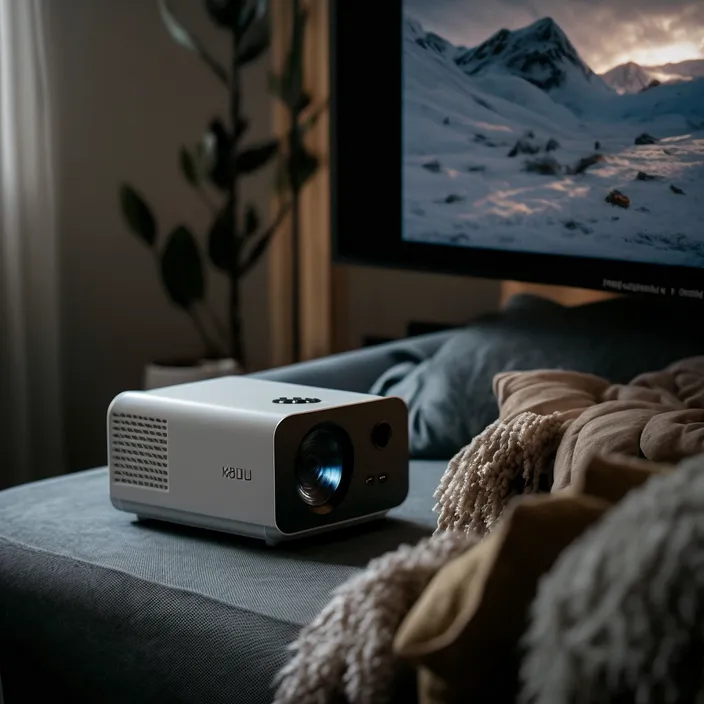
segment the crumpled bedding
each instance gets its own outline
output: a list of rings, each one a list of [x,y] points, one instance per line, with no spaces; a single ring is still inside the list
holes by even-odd
[[[532,573],[530,588],[543,585],[528,635],[531,651],[521,675],[531,703],[574,701],[561,692],[578,692],[589,673],[597,673],[588,702],[636,700],[620,679],[634,663],[648,673],[653,659],[624,638],[624,623],[636,641],[644,632],[659,651],[662,680],[680,685],[686,693],[691,683],[681,679],[667,651],[674,635],[680,636],[688,658],[700,658],[702,637],[690,629],[698,617],[700,584],[685,572],[701,557],[701,483],[693,481],[692,472],[701,472],[704,461],[704,356],[683,359],[656,372],[643,373],[622,385],[592,374],[553,370],[506,372],[496,374],[493,385],[501,415],[451,460],[435,494],[438,525],[435,535],[413,546],[403,546],[374,562],[360,575],[338,589],[328,605],[293,644],[294,656],[279,678],[276,704],[311,704],[344,700],[357,704],[388,701],[408,661],[417,663],[421,704],[460,702],[454,673],[462,671],[467,637],[480,649],[488,637],[496,645],[499,624],[514,616],[507,642],[519,637],[524,617],[515,594],[527,594],[527,565],[543,565]],[[517,542],[504,552],[498,549],[511,527],[510,519],[542,506],[551,511],[562,503],[567,507],[552,524],[539,510],[532,534],[523,523],[513,523]],[[580,498],[604,503],[603,507],[584,505],[584,540],[570,538]],[[653,602],[660,608],[644,631],[641,612],[631,611],[631,592],[646,606]],[[500,648],[504,683],[511,692],[518,665]],[[478,613],[483,598],[489,605],[499,592],[490,577],[502,580],[512,599]],[[656,475],[677,475],[679,460],[699,454],[687,474],[647,486]],[[685,630],[669,617],[670,594],[687,609]],[[472,674],[494,686],[493,672],[485,664]],[[678,562],[654,563],[664,543]],[[409,630],[410,611],[422,611],[417,630]],[[621,527],[617,549],[612,546],[612,526]],[[592,640],[584,640],[594,622],[602,628]],[[595,603],[607,617],[593,622]],[[670,631],[662,642],[656,637],[664,623]],[[515,496],[541,492],[563,493],[539,497]],[[615,517],[600,528],[601,512]],[[696,509],[695,516],[686,516],[681,507]],[[672,592],[660,594],[664,583],[664,575]],[[621,557],[629,554],[628,567],[624,572]],[[555,577],[546,582],[556,558]],[[574,546],[561,563],[558,555]],[[437,663],[449,665],[429,674]],[[621,500],[631,490],[635,498]],[[420,659],[419,641],[426,649]]]
[[[692,323],[701,317],[701,302],[654,297],[621,297],[570,307],[530,294],[515,295],[500,311],[482,317],[452,333],[440,348],[428,357],[418,352],[410,339],[407,358],[386,371],[372,387],[371,393],[402,398],[409,408],[410,450],[412,457],[447,460],[497,419],[499,411],[492,388],[494,375],[507,371],[529,371],[542,369],[567,370],[597,375],[613,383],[626,384],[639,374],[663,368],[676,361],[704,354],[704,328]]]
[[[676,463],[687,457],[704,452],[704,356],[682,359],[662,370],[639,375],[627,384],[614,384],[598,376],[576,372],[545,370],[500,373],[494,378],[494,389],[500,408],[500,420],[507,423],[526,411],[541,415],[555,414],[563,421],[562,435],[554,457],[552,491],[558,491],[567,487],[581,474],[594,452],[638,457],[661,463]]]

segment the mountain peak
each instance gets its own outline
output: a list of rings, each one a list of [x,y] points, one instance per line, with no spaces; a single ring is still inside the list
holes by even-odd
[[[560,34],[564,34],[558,24],[550,17],[544,17],[525,27],[523,31],[527,33],[544,33],[559,32]]]
[[[597,80],[590,68],[582,61],[578,53],[558,24],[550,17],[544,17],[523,28],[512,31],[501,29],[480,45],[458,54],[455,61],[468,75],[477,75],[499,67],[532,83],[543,90],[549,91],[562,85],[567,79],[567,74],[576,70],[585,79],[590,82]]]
[[[566,34],[553,18],[549,17],[544,17],[521,29],[517,30],[512,34],[524,41],[531,41],[543,43],[553,43],[559,45],[566,50],[569,49],[575,54],[577,53],[569,41]]]
[[[601,78],[609,85],[620,94],[640,92],[651,85],[655,77],[652,73],[633,61],[628,62],[617,66],[602,74]]]

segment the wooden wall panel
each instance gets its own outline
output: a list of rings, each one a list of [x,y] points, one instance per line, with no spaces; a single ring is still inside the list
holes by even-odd
[[[320,158],[320,168],[302,192],[300,240],[299,300],[301,360],[310,359],[326,355],[339,349],[343,339],[344,317],[340,314],[344,309],[345,271],[331,264],[329,150],[329,112],[326,108],[307,137],[309,147]],[[292,273],[293,252],[289,221],[284,224],[269,252],[269,292],[271,356],[272,366],[293,362],[292,306],[294,281]],[[329,0],[304,0],[308,15],[305,33],[304,68],[306,87],[312,97],[312,112],[329,100]],[[271,4],[273,37],[271,55],[272,69],[278,73],[284,61],[290,40],[292,3],[288,0],[274,0]],[[273,116],[275,134],[284,136],[289,127],[286,112],[277,100]],[[274,213],[278,205],[276,201],[273,206]]]

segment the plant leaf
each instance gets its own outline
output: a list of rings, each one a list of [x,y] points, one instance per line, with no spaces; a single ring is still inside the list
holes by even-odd
[[[319,164],[318,158],[301,146],[299,150],[292,156],[290,165],[292,185],[294,189],[300,190],[307,181],[314,175],[318,168]]]
[[[290,209],[290,204],[286,203],[280,207],[279,211],[276,218],[266,231],[262,234],[249,252],[244,262],[239,266],[238,275],[243,276],[252,268],[266,251],[268,246]]]
[[[286,159],[282,158],[277,161],[274,187],[277,194],[280,196],[285,193],[290,189],[290,183],[288,171],[288,163]]]
[[[195,40],[180,22],[175,17],[169,5],[168,0],[160,0],[159,7],[162,19],[173,40],[183,47],[192,51],[197,52],[197,45]]]
[[[300,7],[300,3],[295,3],[298,11],[294,10],[292,33],[290,47],[285,60],[282,75],[279,79],[278,95],[289,108],[297,115],[300,111],[299,105],[306,103],[303,99],[303,59],[304,27],[307,20],[307,12]]]
[[[252,203],[248,204],[245,212],[244,237],[248,238],[255,234],[259,227],[259,217],[255,207]]]
[[[231,151],[232,147],[232,137],[220,119],[212,119],[205,141],[208,145],[210,166],[208,175],[212,183],[218,188],[224,191],[229,189],[232,173]]]
[[[234,215],[230,201],[228,201],[220,212],[211,226],[208,235],[208,253],[211,263],[218,269],[224,272],[231,271],[237,252],[237,248]]]
[[[238,57],[238,62],[240,66],[242,66],[252,62],[264,54],[269,46],[269,38],[267,37],[254,41],[239,52]]]
[[[158,231],[156,220],[150,208],[140,194],[129,185],[123,184],[120,189],[120,200],[122,213],[131,229],[149,246],[153,247],[156,241]]]
[[[176,305],[187,310],[194,303],[203,299],[205,291],[205,283],[203,267],[201,257],[194,237],[190,230],[184,226],[179,226],[172,231],[168,238],[166,246],[161,257],[161,266],[162,280],[170,298]]]
[[[273,232],[268,232],[261,236],[251,250],[247,259],[239,268],[239,276],[244,276],[258,261],[267,249],[273,235]]]
[[[241,117],[238,119],[237,126],[235,132],[235,140],[239,140],[244,134],[247,130],[249,126],[249,121],[245,118]]]
[[[255,60],[264,54],[270,45],[270,26],[266,15],[261,15],[259,8],[259,3],[254,3],[252,7],[254,15],[247,28],[246,34],[243,32],[238,43],[237,63],[241,66],[251,62]]]
[[[299,114],[301,113],[311,104],[312,100],[309,94],[304,91],[302,91],[299,96],[295,106],[294,107],[295,112]]]
[[[223,66],[211,55],[199,40],[195,37],[181,24],[172,11],[168,0],[159,0],[159,8],[161,16],[165,26],[173,40],[181,46],[197,54],[204,62],[222,82],[228,85],[229,81],[227,73]]]
[[[281,77],[271,75],[269,81],[269,90],[284,103],[294,114],[299,114],[305,110],[312,102],[311,96],[304,92],[302,82],[298,84],[288,71]]]
[[[230,30],[235,28],[238,14],[241,12],[241,6],[244,4],[242,0],[205,0],[206,10],[212,21],[219,26]]]
[[[305,135],[309,131],[314,128],[318,120],[328,107],[328,101],[326,101],[313,112],[304,120],[301,123],[299,128],[301,135]]]
[[[279,144],[277,140],[272,140],[244,150],[237,155],[235,163],[235,169],[237,173],[250,174],[258,170],[267,164],[278,152]]]
[[[193,156],[186,147],[182,147],[179,154],[179,161],[181,172],[190,185],[198,188],[199,182],[199,177],[198,170],[196,166],[196,162]]]
[[[238,38],[242,38],[257,17],[257,2],[246,1],[241,3],[236,19],[236,27]]]

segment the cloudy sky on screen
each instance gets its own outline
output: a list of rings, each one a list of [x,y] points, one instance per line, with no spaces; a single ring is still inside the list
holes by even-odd
[[[406,13],[421,22],[426,30],[434,31],[455,44],[470,47],[478,45],[501,28],[517,29],[544,17],[552,17],[562,28],[590,67],[600,73],[627,61],[633,61],[642,65],[656,65],[704,57],[704,0],[404,0]]]

